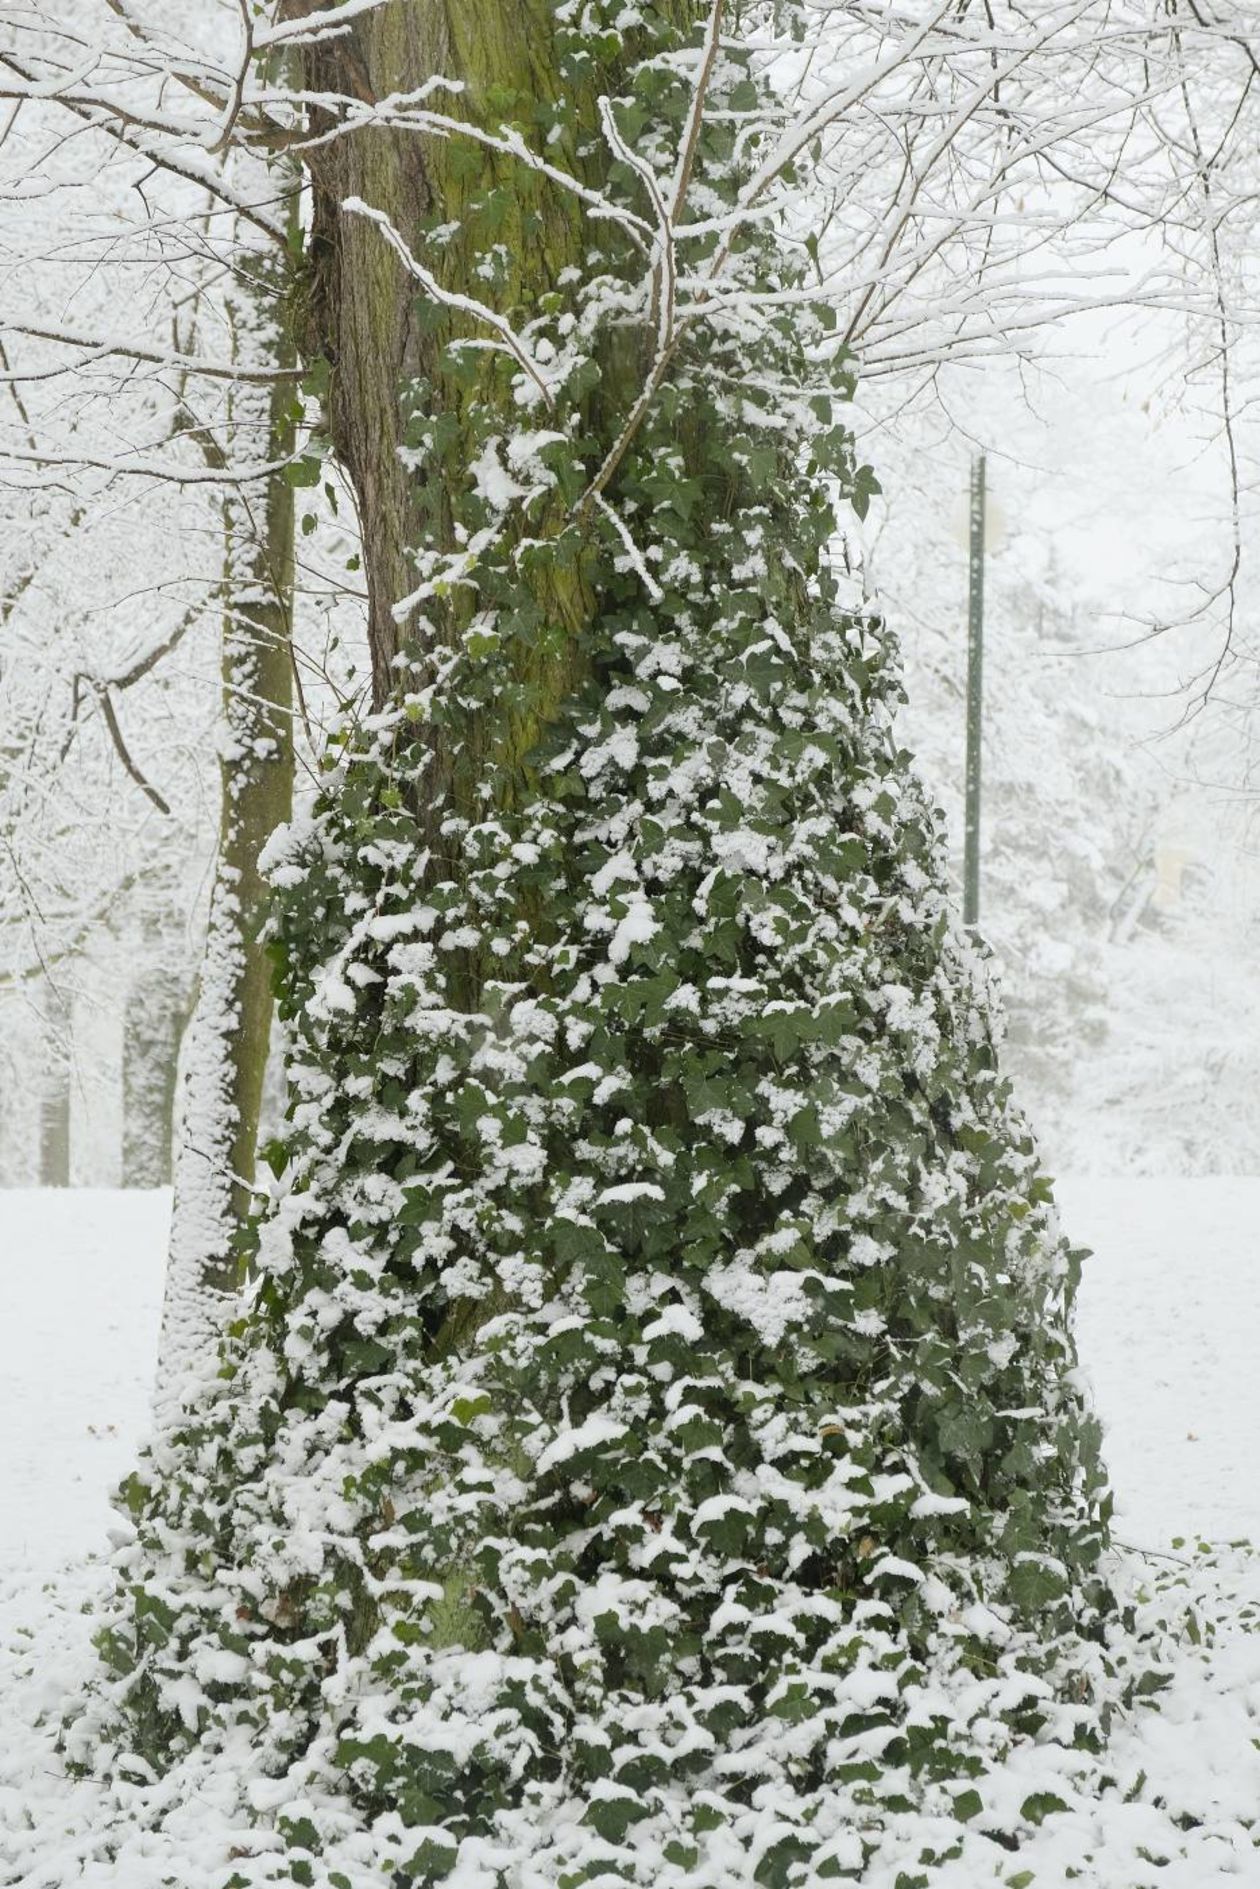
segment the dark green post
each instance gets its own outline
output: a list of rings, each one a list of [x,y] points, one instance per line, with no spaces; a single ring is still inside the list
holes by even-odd
[[[965,784],[964,900],[964,923],[971,928],[979,923],[980,882],[981,739],[983,700],[983,619],[986,492],[986,462],[983,453],[973,460],[970,491],[969,626]]]

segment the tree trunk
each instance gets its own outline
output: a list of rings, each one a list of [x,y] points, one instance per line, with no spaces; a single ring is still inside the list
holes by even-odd
[[[443,353],[453,341],[485,341],[485,330],[463,313],[452,315],[424,295],[376,224],[343,209],[347,200],[363,200],[410,242],[418,229],[436,224],[454,231],[434,266],[455,289],[479,284],[478,264],[491,246],[498,262],[493,287],[483,291],[498,307],[534,309],[582,259],[587,216],[577,198],[542,182],[516,160],[468,141],[377,128],[314,148],[308,161],[313,193],[308,351],[332,363],[328,417],[331,439],[356,492],[362,536],[374,702],[379,709],[400,688],[399,658],[418,635],[452,644],[467,622],[457,601],[444,610],[427,600],[424,623],[398,606],[417,586],[416,547],[436,533],[455,548],[448,503],[438,478],[407,466],[404,450],[416,423],[439,412],[462,433],[461,448],[473,449],[460,402],[443,385]],[[372,100],[415,89],[440,73],[463,88],[434,95],[442,113],[474,123],[547,109],[566,89],[557,58],[554,12],[547,0],[467,0],[451,7],[395,0],[308,53],[305,88]],[[585,621],[592,601],[579,579],[545,584],[540,603],[574,631]],[[597,182],[607,160],[578,151],[571,131],[550,141],[548,157]],[[436,799],[450,773],[451,757],[433,753],[426,797]],[[494,232],[467,215],[471,204],[493,200]],[[549,694],[558,697],[573,679],[562,661]],[[639,357],[629,355],[623,389],[632,398]],[[538,720],[523,729],[497,731],[527,747]],[[513,411],[506,378],[500,375],[505,422]],[[314,131],[327,122],[315,112]]]
[[[122,1183],[125,1188],[155,1188],[170,1185],[173,1168],[173,1134],[178,1056],[187,1015],[184,988],[177,973],[155,962],[129,991],[124,1022]]]
[[[216,1328],[226,1301],[241,1281],[234,1239],[251,1208],[257,1134],[272,1015],[271,969],[262,941],[268,894],[258,863],[266,839],[291,813],[293,773],[291,625],[294,571],[294,487],[281,471],[259,488],[229,487],[223,506],[224,541],[220,830],[204,957],[189,1031],[175,1172],[175,1200],[160,1352],[158,1406],[176,1388],[192,1354]],[[263,441],[267,463],[289,457],[296,437],[292,381],[278,379],[271,387],[241,384],[232,393],[229,435],[241,458],[255,458]],[[289,368],[295,356],[286,330],[257,287],[238,291],[233,306],[237,361],[244,367]]]
[[[417,138],[375,128],[312,153],[313,218],[309,247],[311,273],[307,353],[331,362],[328,420],[333,443],[355,489],[369,599],[368,633],[374,700],[379,707],[392,691],[400,637],[391,607],[412,588],[409,558],[419,501],[416,484],[399,457],[405,431],[400,393],[406,382],[421,376],[430,350],[415,318],[415,286],[376,228],[342,212],[343,201],[359,196],[386,213],[400,230],[411,229],[429,212],[432,196],[423,147]],[[449,40],[443,7],[396,4],[362,16],[334,43],[309,51],[302,80],[307,88],[371,98],[418,86],[434,73],[449,70]],[[327,120],[315,113],[313,129],[325,128]]]
[[[39,1181],[43,1187],[66,1187],[70,1184],[71,1160],[72,1011],[70,1003],[60,990],[46,981],[42,1002],[44,1063],[38,1111]]]
[[[703,9],[521,0],[406,0],[357,16],[307,55],[305,96],[404,97],[442,71],[483,140],[357,128],[311,144],[314,214],[304,345],[330,360],[330,430],[359,496],[377,715],[344,732],[277,879],[276,916],[291,1090],[284,1194],[260,1228],[258,1287],[225,1341],[219,1377],[132,1493],[139,1526],[104,1649],[119,1679],[120,1748],[160,1767],[199,1737],[257,1743],[272,1776],[287,1762],[305,1814],[277,1827],[331,1881],[378,1873],[407,1886],[520,1872],[536,1881],[658,1881],[662,1855],[695,1882],[824,1880],[850,1871],[833,1838],[901,1815],[920,1778],[980,1796],[994,1747],[971,1736],[976,1672],[1000,1675],[1005,1739],[1031,1730],[1030,1695],[1086,1696],[1095,1655],[1075,1649],[1110,1603],[1095,1570],[1106,1534],[1096,1428],[1077,1386],[1068,1316],[1076,1269],[995,1058],[983,982],[951,922],[935,823],[893,732],[896,667],[881,624],[845,611],[828,559],[839,493],[860,506],[871,481],[834,409],[853,389],[802,257],[746,212],[745,184],[782,118],[750,55],[691,32]],[[577,188],[486,144],[507,122]],[[690,220],[677,273],[657,236],[667,215]],[[220,1686],[223,1645],[247,1649]],[[414,295],[397,244],[420,256]],[[357,196],[398,238],[346,206]]]
[[[45,1076],[45,1087],[40,1110],[40,1185],[44,1187],[68,1187],[70,1183],[70,1160],[71,1138],[70,1115],[70,1082],[68,1069],[59,1066]]]

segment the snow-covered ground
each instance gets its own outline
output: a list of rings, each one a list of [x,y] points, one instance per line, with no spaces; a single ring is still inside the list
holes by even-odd
[[[129,1471],[147,1419],[157,1341],[166,1232],[170,1210],[169,1191],[72,1190],[0,1191],[0,1292],[3,1301],[4,1367],[0,1380],[0,1576],[17,1569],[46,1574],[68,1559],[100,1548],[110,1521],[109,1490]]]
[[[1144,1548],[1166,1546],[1171,1537],[1226,1542],[1243,1537],[1260,1545],[1260,1177],[1201,1178],[1067,1179],[1057,1185],[1061,1214],[1070,1239],[1094,1252],[1084,1269],[1078,1327],[1079,1344],[1107,1434],[1107,1456],[1117,1503],[1116,1534]]]
[[[56,1569],[101,1547],[109,1521],[108,1488],[129,1466],[143,1431],[154,1361],[168,1195],[80,1192],[0,1192],[0,1255],[5,1367],[0,1382],[0,1883],[59,1889],[73,1884],[148,1889],[177,1880],[146,1838],[114,1861],[101,1854],[84,1790],[59,1781],[47,1733],[32,1733],[32,1717],[55,1706],[89,1659],[88,1626],[74,1610],[96,1577],[78,1571],[49,1586]],[[1135,1568],[1177,1572],[1178,1562],[1162,1558],[1176,1541],[1260,1539],[1260,1179],[1067,1180],[1058,1191],[1068,1234],[1095,1253],[1086,1269],[1080,1320],[1081,1350],[1108,1433],[1120,1541],[1161,1555]],[[1249,1827],[1260,1815],[1260,1634],[1232,1627],[1246,1608],[1260,1608],[1260,1570],[1244,1555],[1186,1572],[1193,1596],[1209,1595],[1223,1624],[1216,1647],[1191,1648],[1158,1713],[1146,1712],[1117,1735],[1111,1760],[1119,1786],[1101,1802],[1062,1786],[1072,1805],[997,1869],[970,1855],[938,1872],[941,1889],[1005,1880],[1047,1889],[1205,1889],[1211,1884],[1260,1887],[1260,1851]],[[180,1859],[180,1889],[213,1889],[224,1875],[209,1837]]]

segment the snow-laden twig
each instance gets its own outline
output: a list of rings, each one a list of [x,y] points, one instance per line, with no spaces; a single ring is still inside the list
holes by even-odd
[[[612,149],[644,180],[659,224],[653,254],[652,298],[656,341],[655,356],[644,385],[616,439],[578,503],[579,514],[601,498],[640,427],[664,379],[678,342],[676,222],[684,207],[693,169],[703,115],[719,47],[723,0],[712,0],[704,44],[668,198],[664,196],[651,165],[630,152],[620,134],[608,99],[600,99],[601,124]]]
[[[151,24],[139,18],[126,0],[104,0],[107,7],[123,23],[133,44],[140,48],[142,58],[147,54],[155,70],[170,77],[216,111],[223,111],[227,96],[227,74],[190,57],[191,49],[180,42],[158,41]]]
[[[356,197],[344,199],[341,207],[344,213],[359,216],[375,224],[410,274],[436,302],[463,314],[491,329],[499,338],[499,349],[513,357],[533,382],[548,405],[554,404],[553,393],[522,339],[502,315],[477,299],[444,287],[416,256],[387,215]]]
[[[676,253],[670,211],[661,192],[659,180],[651,164],[634,152],[622,137],[616,123],[611,100],[602,96],[598,102],[602,128],[610,148],[643,182],[657,219],[657,232],[652,251],[652,296],[658,351],[667,347],[673,331],[676,301]]]
[[[376,11],[393,0],[344,0],[344,4],[329,9],[297,13],[270,26],[256,29],[253,36],[253,45],[257,52],[277,46],[293,47],[341,36],[348,32],[353,21],[370,12]]]
[[[631,566],[639,578],[653,603],[661,603],[664,593],[648,568],[641,551],[625,523],[612,505],[600,493],[595,495],[594,501],[600,512],[613,526],[625,548]]]
[[[223,154],[229,147],[244,105],[246,87],[255,53],[253,15],[250,0],[237,0],[242,22],[243,42],[238,67],[233,79],[231,91],[223,112],[220,133],[211,148],[217,154]]]
[[[108,685],[102,685],[97,691],[103,718],[118,756],[126,772],[161,814],[167,816],[171,814],[170,804],[145,776],[134,760],[126,743]]]
[[[701,51],[697,77],[681,139],[675,171],[667,196],[667,214],[672,229],[675,225],[686,199],[697,153],[705,106],[720,46],[724,0],[712,0]]]
[[[881,82],[920,55],[941,23],[956,10],[956,0],[943,0],[882,58],[873,62],[845,84],[826,94],[805,116],[786,128],[774,147],[749,178],[740,193],[741,204],[754,204],[803,151],[838,119],[848,113],[877,89]]]
[[[279,379],[300,379],[301,369],[251,369],[226,363],[212,363],[175,350],[163,350],[118,337],[92,336],[58,328],[26,323],[6,323],[0,326],[0,333],[47,341],[84,350],[83,356],[57,369],[25,374],[8,371],[0,375],[0,384],[18,383],[31,379],[42,379],[57,373],[74,373],[91,364],[92,360],[117,356],[193,375],[233,383],[270,384]]]
[[[182,466],[170,460],[111,458],[88,453],[76,454],[40,450],[33,453],[0,444],[0,461],[32,466],[51,475],[53,468],[103,471],[113,476],[142,477],[177,486],[214,485],[239,486],[266,479],[293,463],[291,458],[254,464],[232,465]],[[50,476],[46,478],[31,477],[12,482],[25,490],[61,485],[65,482]]]
[[[67,88],[64,73],[43,80],[12,53],[0,52],[0,98],[20,103],[41,101],[58,106],[176,178],[195,184],[260,230],[273,242],[283,243],[286,236],[285,219],[236,185],[213,155],[211,128],[199,121],[148,111],[142,114],[128,109],[109,89]]]
[[[298,154],[318,149],[347,136],[374,129],[406,131],[446,139],[465,139],[515,160],[580,200],[593,216],[618,224],[640,248],[653,229],[649,222],[535,152],[520,133],[508,125],[493,133],[474,123],[428,109],[422,102],[438,90],[459,94],[463,84],[437,75],[412,92],[393,94],[371,105],[347,95],[288,90],[259,94],[260,104],[304,108],[341,116],[327,129],[293,138],[287,147]]]

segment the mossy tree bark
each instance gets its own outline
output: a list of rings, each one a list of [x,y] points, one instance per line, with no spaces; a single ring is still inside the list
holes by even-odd
[[[369,601],[368,635],[375,702],[378,706],[391,694],[400,639],[391,607],[411,588],[407,546],[414,541],[418,495],[400,457],[404,436],[401,389],[424,372],[428,346],[416,320],[414,284],[375,228],[342,213],[345,200],[360,197],[379,207],[401,231],[413,227],[431,211],[432,189],[423,147],[413,135],[373,128],[332,142],[308,160],[313,194],[306,350],[332,365],[327,415],[333,443],[356,492]],[[364,15],[334,40],[306,53],[303,88],[369,100],[416,88],[435,73],[449,70],[449,39],[443,6],[398,4]],[[312,114],[312,132],[326,131],[332,123],[318,111]],[[293,16],[306,10],[299,0],[288,8]]]
[[[400,656],[415,632],[416,610],[401,607],[416,586],[415,545],[442,535],[456,548],[442,482],[409,469],[406,452],[416,425],[441,412],[453,461],[474,453],[467,415],[489,395],[501,400],[506,428],[520,423],[510,392],[515,366],[494,352],[468,353],[458,382],[445,369],[451,343],[484,344],[486,329],[426,297],[377,225],[344,209],[356,199],[382,214],[409,243],[422,231],[443,230],[440,258],[425,248],[445,287],[482,297],[507,314],[544,308],[581,261],[590,232],[589,213],[578,198],[511,155],[469,140],[375,127],[316,148],[308,161],[313,194],[307,350],[331,363],[328,431],[357,494],[369,604],[368,631],[375,707],[398,692]],[[608,173],[608,151],[578,139],[577,126],[591,123],[592,105],[558,69],[555,10],[548,0],[395,0],[306,54],[305,90],[371,101],[414,91],[438,75],[453,83],[433,96],[442,114],[481,127],[557,115],[546,156],[575,178],[597,188]],[[470,781],[489,751],[527,753],[553,706],[573,687],[579,634],[594,604],[580,573],[548,573],[538,584],[537,605],[564,633],[529,659],[528,692],[536,706],[523,721],[508,706],[465,755]],[[599,405],[607,414],[632,404],[647,367],[640,345],[605,360]],[[443,611],[427,598],[424,617],[439,620],[452,646],[467,627],[467,608],[456,601]],[[458,765],[455,756],[438,752],[429,757],[426,798],[437,800]],[[660,12],[689,18],[699,12],[693,0],[674,0]],[[331,128],[316,110],[312,132]]]
[[[219,924],[235,933],[236,960],[232,999],[237,1031],[231,1063],[230,1216],[235,1226],[249,1210],[272,1011],[271,970],[260,937],[267,919],[268,889],[258,863],[267,839],[291,813],[294,770],[292,620],[294,585],[294,487],[282,471],[268,477],[261,507],[236,494],[225,505],[226,568],[223,655],[224,713],[227,737],[221,760],[222,808],[217,878],[213,902]],[[281,380],[270,393],[266,418],[267,460],[272,463],[288,459],[296,443],[292,383]],[[287,370],[294,354],[282,331],[276,330],[274,365]],[[235,1264],[229,1262],[220,1279],[225,1288],[237,1284]]]

